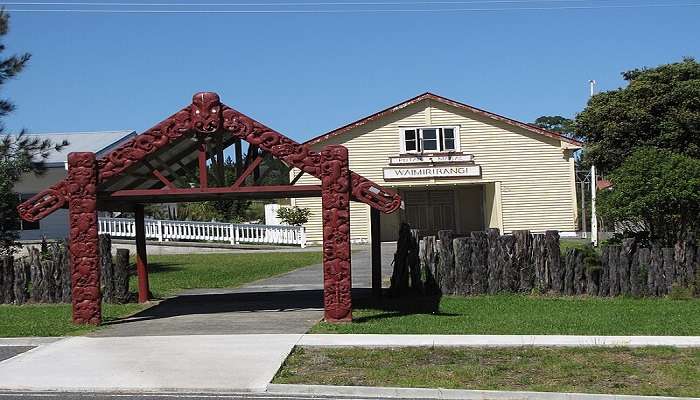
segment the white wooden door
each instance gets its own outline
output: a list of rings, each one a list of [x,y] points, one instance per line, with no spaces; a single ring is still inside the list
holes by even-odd
[[[455,222],[454,195],[453,190],[441,190],[439,191],[408,191],[403,193],[406,210],[405,211],[406,219],[412,228],[419,229],[424,235],[436,235],[438,230],[455,230]]]

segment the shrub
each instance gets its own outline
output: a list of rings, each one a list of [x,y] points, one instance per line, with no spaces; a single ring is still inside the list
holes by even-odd
[[[308,222],[308,218],[311,214],[311,210],[307,208],[300,208],[295,206],[293,207],[280,207],[277,211],[277,217],[283,222],[287,224],[295,226],[299,226],[304,224]]]

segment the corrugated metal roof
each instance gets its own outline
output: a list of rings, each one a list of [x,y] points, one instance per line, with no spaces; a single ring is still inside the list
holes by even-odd
[[[57,133],[29,133],[25,135],[28,137],[37,137],[50,139],[53,142],[58,144],[65,140],[70,143],[59,152],[52,151],[49,156],[45,161],[47,166],[56,165],[63,165],[67,160],[67,155],[72,152],[94,152],[99,157],[109,152],[123,142],[136,135],[136,132],[132,130],[122,130],[120,131],[75,132]]]

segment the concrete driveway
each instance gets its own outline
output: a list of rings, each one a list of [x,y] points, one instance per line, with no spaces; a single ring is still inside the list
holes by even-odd
[[[51,344],[38,347],[0,362],[0,390],[97,391],[214,391],[218,392],[263,391],[302,335],[322,317],[322,266],[314,265],[279,276],[255,282],[237,289],[191,290],[168,299],[130,318],[115,322],[88,337],[67,338]],[[353,253],[353,283],[355,296],[368,295],[371,281],[369,254],[365,247]],[[395,245],[385,245],[383,249],[384,262],[383,271],[387,279],[391,272],[391,255]]]
[[[270,333],[303,334],[323,317],[322,290],[322,265],[318,264],[296,270],[289,273],[255,282],[236,289],[203,289],[189,290],[163,301],[157,305],[126,319],[113,322],[103,329],[90,335],[94,337],[116,337],[158,335],[216,335]],[[352,259],[353,294],[355,298],[369,296],[371,284],[371,270],[368,246],[355,246]],[[395,243],[385,243],[382,249],[384,281],[389,281]]]

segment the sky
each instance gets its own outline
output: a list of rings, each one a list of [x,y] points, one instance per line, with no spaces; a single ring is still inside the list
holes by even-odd
[[[574,116],[585,107],[589,92],[588,80],[596,79],[599,90],[612,90],[625,84],[620,74],[624,70],[678,61],[685,56],[700,58],[700,0],[674,1],[699,6],[677,7],[517,10],[513,7],[547,8],[553,4],[528,0],[518,4],[470,4],[376,6],[384,10],[412,8],[492,8],[488,11],[280,13],[199,13],[195,14],[12,12],[10,32],[4,39],[7,53],[31,52],[31,64],[18,78],[3,86],[0,95],[14,101],[18,109],[4,121],[8,131],[55,132],[135,129],[142,132],[189,103],[195,91],[216,91],[223,102],[300,142],[427,91],[529,123],[540,115]],[[671,0],[578,1],[576,5],[645,4],[671,4]],[[245,6],[247,10],[295,9],[286,5],[274,6]],[[339,10],[356,6],[301,6],[305,9]],[[31,8],[7,4],[8,9]],[[210,10],[204,5],[188,9]]]

